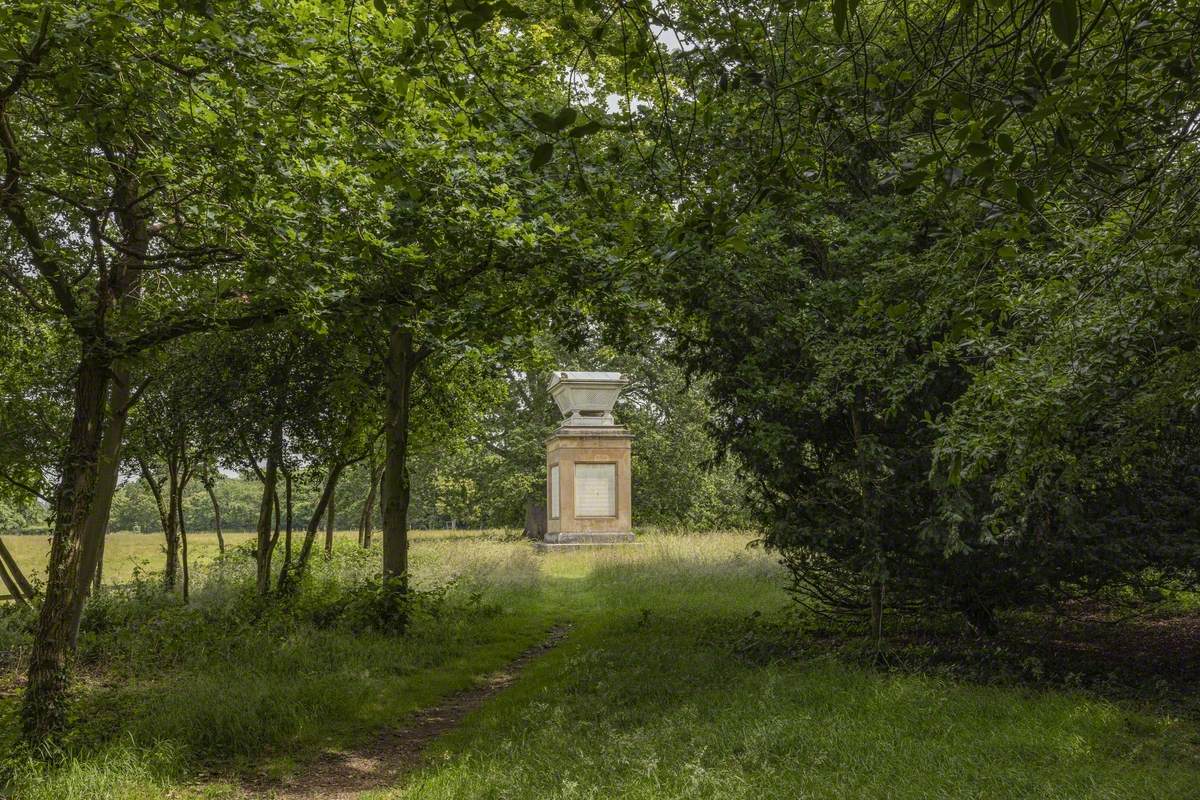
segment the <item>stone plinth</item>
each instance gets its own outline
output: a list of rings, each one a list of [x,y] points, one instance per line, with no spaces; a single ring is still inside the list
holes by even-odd
[[[611,544],[634,541],[631,523],[631,445],[633,437],[625,428],[616,425],[607,427],[560,427],[547,441],[547,532],[543,542],[550,544]]]
[[[547,440],[546,535],[538,547],[547,550],[616,545],[634,541],[631,522],[631,433],[612,419],[612,408],[621,390],[628,382],[621,373],[577,372],[558,372],[551,379],[550,391],[566,419]]]

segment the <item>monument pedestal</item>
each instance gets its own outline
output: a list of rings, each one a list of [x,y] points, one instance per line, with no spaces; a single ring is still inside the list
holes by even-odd
[[[633,436],[627,429],[614,423],[611,414],[613,401],[626,382],[622,375],[611,373],[561,373],[551,385],[551,390],[568,419],[546,440],[547,466],[547,526],[544,540],[536,545],[540,550],[571,549],[610,546],[634,542],[631,523],[631,447]]]

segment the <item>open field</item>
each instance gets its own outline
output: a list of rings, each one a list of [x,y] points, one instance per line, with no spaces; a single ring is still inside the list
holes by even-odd
[[[496,669],[561,622],[573,625],[564,643],[533,661],[517,681],[434,745],[424,767],[366,797],[440,800],[490,798],[885,798],[1200,798],[1200,731],[1195,722],[1075,693],[983,686],[942,677],[881,672],[837,660],[814,639],[798,652],[777,655],[756,646],[763,620],[780,621],[789,610],[780,567],[740,535],[651,536],[632,548],[537,555],[526,542],[460,535],[417,535],[413,550],[414,581],[424,590],[449,584],[446,608],[414,625],[407,635],[356,634],[267,619],[233,632],[205,629],[199,619],[221,601],[217,584],[199,588],[190,616],[163,615],[151,633],[120,632],[117,615],[95,622],[82,654],[90,672],[80,700],[84,721],[63,767],[17,766],[12,798],[242,798],[247,775],[255,786],[298,773],[322,750],[350,747]],[[0,703],[0,726],[14,727],[15,695]],[[340,544],[339,558],[356,558],[347,542]]]
[[[165,562],[164,541],[161,533],[113,532],[106,538],[104,568],[104,581],[109,584],[126,582],[139,572],[161,571]],[[34,535],[5,535],[0,537],[31,580],[35,578],[43,579],[50,546],[48,536]],[[211,532],[188,532],[189,562],[200,569],[218,553],[217,536]],[[413,539],[431,539],[468,535],[472,532],[440,531],[417,531],[412,533]],[[255,535],[251,532],[228,532],[223,534],[228,549],[253,540]],[[339,531],[334,534],[341,541],[356,541],[356,531]],[[318,542],[323,543],[325,533],[321,531]]]

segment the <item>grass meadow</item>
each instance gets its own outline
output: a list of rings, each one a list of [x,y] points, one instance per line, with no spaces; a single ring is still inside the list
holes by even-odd
[[[190,607],[162,598],[143,580],[145,565],[89,608],[81,645],[77,724],[55,767],[12,754],[6,761],[9,798],[234,798],[243,796],[243,777],[293,774],[323,749],[348,747],[502,666],[558,623],[573,624],[567,640],[532,663],[512,686],[434,744],[423,768],[364,797],[417,799],[734,798],[1200,798],[1200,729],[1194,720],[1081,692],[984,685],[932,674],[887,671],[846,661],[813,638],[782,653],[758,640],[774,623],[798,623],[778,564],[741,534],[649,535],[633,547],[538,555],[528,543],[486,533],[416,533],[412,575],[423,599],[403,637],[354,625],[357,595],[346,588],[367,579],[378,557],[343,539],[287,610],[257,605],[244,592],[250,560],[231,555],[201,571]],[[23,644],[11,613],[0,628],[5,673],[0,680],[0,748],[15,751],[15,713]],[[152,537],[116,535],[108,551],[154,560]]]

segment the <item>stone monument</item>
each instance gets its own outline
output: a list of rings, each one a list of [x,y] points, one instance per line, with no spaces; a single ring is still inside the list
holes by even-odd
[[[629,382],[623,374],[612,372],[555,372],[548,388],[565,419],[546,442],[547,464],[547,525],[544,540],[538,546],[543,549],[561,549],[632,542],[634,538],[631,528],[631,433],[614,421],[612,409],[621,391]]]

